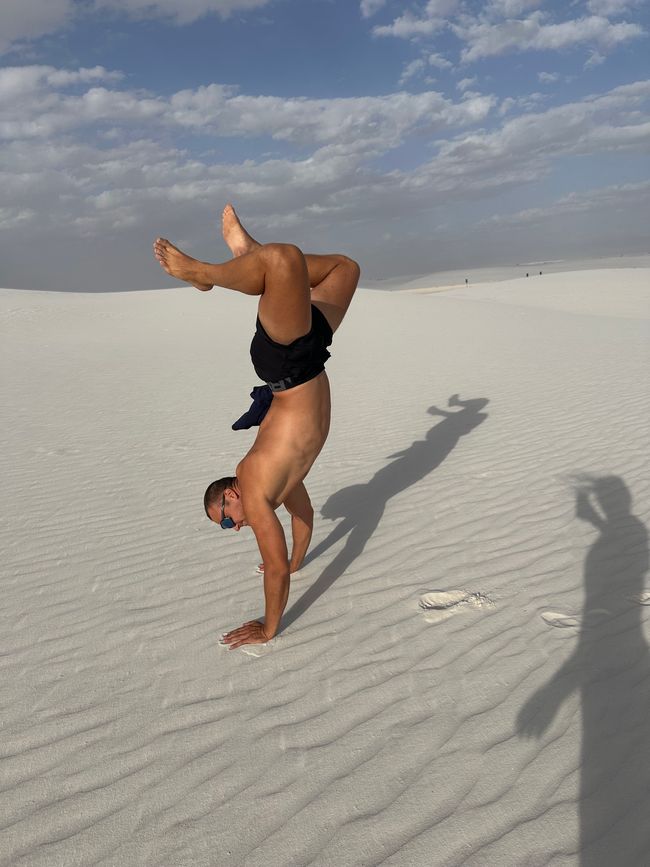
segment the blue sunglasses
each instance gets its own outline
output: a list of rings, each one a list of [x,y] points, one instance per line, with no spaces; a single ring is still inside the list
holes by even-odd
[[[222,520],[218,523],[222,529],[230,529],[234,528],[235,524],[234,520],[230,517],[225,517],[225,490],[222,496],[221,511],[222,509]]]

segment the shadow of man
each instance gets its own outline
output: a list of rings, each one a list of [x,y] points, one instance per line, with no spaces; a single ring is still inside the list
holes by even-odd
[[[451,395],[447,406],[461,409],[448,411],[432,406],[426,411],[432,416],[442,416],[443,420],[429,430],[424,440],[416,440],[406,450],[390,456],[392,462],[379,470],[369,482],[344,488],[332,495],[324,505],[321,514],[331,520],[343,518],[327,538],[315,547],[305,562],[311,562],[344,537],[348,537],[343,549],[324,569],[319,577],[288,610],[283,619],[283,628],[291,624],[313,604],[350,566],[363,551],[365,546],[377,527],[391,498],[422,479],[445,459],[457,444],[460,438],[471,431],[487,418],[487,413],[480,412],[489,402],[484,398],[461,400],[458,395]]]
[[[553,678],[530,698],[518,716],[518,732],[524,737],[539,737],[550,724],[563,701],[575,690],[581,690],[582,716],[580,806],[580,867],[638,867],[650,863],[650,715],[650,659],[640,616],[648,596],[643,587],[648,564],[648,535],[645,527],[631,512],[631,496],[621,477],[582,478],[576,497],[576,516],[592,524],[599,533],[585,560],[585,599],[577,649]],[[602,514],[591,503],[593,497]]]

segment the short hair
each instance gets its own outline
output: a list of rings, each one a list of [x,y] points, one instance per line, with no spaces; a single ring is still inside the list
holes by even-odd
[[[221,500],[227,488],[232,488],[236,482],[236,477],[224,477],[214,481],[207,487],[204,496],[204,507],[207,517],[210,518],[208,508],[216,504],[221,506]]]

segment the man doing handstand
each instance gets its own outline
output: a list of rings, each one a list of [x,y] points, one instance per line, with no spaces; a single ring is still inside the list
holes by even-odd
[[[345,256],[304,254],[295,245],[275,243],[261,245],[246,232],[231,205],[225,207],[222,219],[223,236],[234,257],[223,264],[204,263],[188,256],[162,237],[154,242],[154,254],[166,272],[206,292],[216,285],[259,297],[256,331],[251,346],[251,356],[257,375],[268,384],[273,396],[252,447],[236,467],[236,475],[212,482],[203,498],[208,517],[224,529],[251,526],[255,535],[264,564],[265,621],[252,620],[225,635],[223,640],[233,649],[244,644],[266,643],[276,634],[289,596],[290,573],[299,569],[311,540],[314,512],[303,482],[327,439],[330,421],[330,388],[324,366],[333,334],[341,324],[357,286],[360,271],[357,263]],[[282,503],[291,515],[292,552],[290,561],[282,525],[274,512]]]

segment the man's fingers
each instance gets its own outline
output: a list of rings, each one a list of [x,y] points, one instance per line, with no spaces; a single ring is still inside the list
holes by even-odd
[[[259,625],[253,620],[250,624],[246,624],[239,628],[223,635],[222,638],[226,643],[230,643],[231,641],[257,634],[258,630],[252,625],[254,624]]]
[[[251,635],[242,635],[235,638],[231,641],[227,642],[230,649],[235,649],[240,646],[246,644],[251,643],[255,643],[255,637]]]

